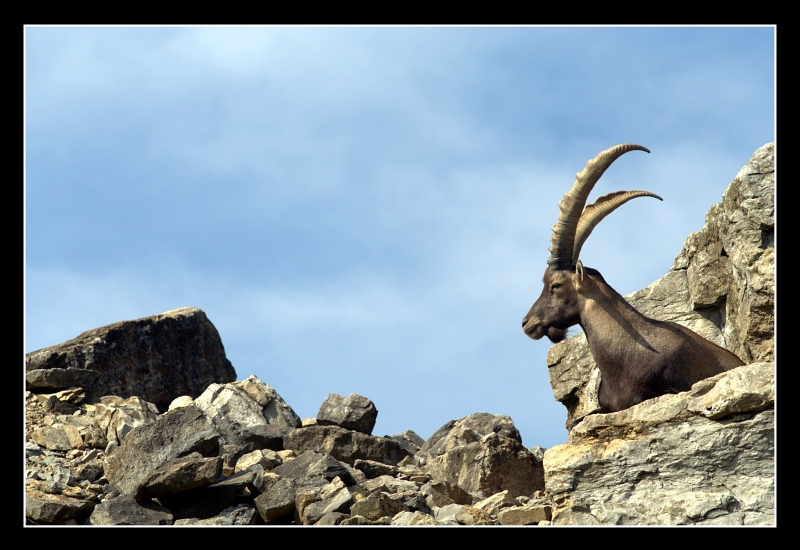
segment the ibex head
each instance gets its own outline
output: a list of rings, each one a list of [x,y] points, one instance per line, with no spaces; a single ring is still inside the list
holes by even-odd
[[[531,338],[538,339],[545,335],[553,342],[559,342],[565,338],[569,327],[579,323],[582,306],[582,296],[587,295],[594,286],[595,279],[602,281],[602,276],[595,270],[584,267],[579,259],[581,248],[592,231],[602,219],[624,203],[636,197],[649,196],[663,200],[658,195],[645,191],[618,191],[601,196],[594,203],[584,207],[591,190],[607,168],[619,157],[625,153],[634,150],[649,152],[647,148],[634,144],[621,144],[601,152],[593,159],[587,162],[583,170],[577,174],[573,187],[559,203],[560,212],[557,223],[553,228],[548,266],[543,277],[544,287],[542,293],[522,321],[523,330]]]

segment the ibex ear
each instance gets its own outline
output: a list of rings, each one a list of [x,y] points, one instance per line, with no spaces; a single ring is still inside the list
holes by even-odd
[[[586,272],[581,260],[578,260],[575,267],[574,281],[574,285],[577,291],[580,292],[585,283]]]

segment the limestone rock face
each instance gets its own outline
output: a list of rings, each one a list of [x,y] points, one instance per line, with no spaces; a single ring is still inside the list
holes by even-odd
[[[616,413],[589,415],[571,431],[567,444],[548,449],[544,456],[546,489],[553,498],[552,524],[774,524],[774,363],[757,363],[743,366],[696,383],[689,392],[661,396]]]
[[[774,142],[759,148],[724,192],[722,202],[712,206],[706,216],[705,227],[688,237],[673,266],[667,274],[647,287],[625,297],[628,302],[645,315],[655,319],[675,322],[689,328],[705,338],[733,352],[746,363],[773,361],[775,295],[774,276]],[[601,377],[587,344],[585,334],[581,334],[551,346],[547,360],[554,396],[568,408],[567,429],[599,408],[597,397]]]
[[[137,396],[156,405],[159,410],[166,410],[173,399],[182,395],[199,396],[210,383],[234,382],[236,378],[235,370],[227,358],[217,330],[201,310],[194,308],[183,308],[150,317],[129,321],[122,321],[88,331],[67,342],[26,354],[26,371],[31,379],[44,380],[50,389],[58,389],[51,384],[85,385],[89,401],[104,395],[115,395],[121,397]],[[82,380],[87,377],[83,371],[95,371],[100,376],[91,386],[85,381],[76,383],[77,378],[66,376],[71,369],[80,371]],[[55,370],[58,376],[49,376],[39,370],[66,369],[67,374]]]

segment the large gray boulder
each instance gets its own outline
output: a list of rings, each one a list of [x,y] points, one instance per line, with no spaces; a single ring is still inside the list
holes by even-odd
[[[635,524],[768,525],[774,523],[774,363],[746,365],[697,383],[687,392],[654,398],[617,413],[589,415],[571,431],[567,443],[547,450],[544,456],[546,487],[554,502],[552,524]]]
[[[706,216],[706,222],[700,232],[690,234],[669,272],[647,287],[624,297],[628,302],[644,314],[655,319],[675,322],[689,328],[705,338],[733,352],[746,363],[773,361],[775,295],[774,278],[774,142],[758,149],[724,192],[722,202],[712,206]],[[556,399],[564,404],[568,411],[567,426],[568,430],[587,415],[599,410],[597,398],[600,382],[600,373],[589,350],[584,333],[551,346],[547,359],[551,384]]]
[[[105,477],[123,494],[134,494],[138,483],[169,461],[196,452],[205,457],[215,457],[219,455],[219,435],[213,428],[201,410],[193,406],[189,406],[166,413],[150,423],[133,429],[126,436],[119,447],[106,457],[105,466]]]
[[[156,405],[161,411],[166,410],[173,399],[182,395],[199,396],[210,383],[234,382],[236,378],[235,370],[227,358],[217,330],[201,310],[194,308],[183,308],[146,318],[120,322],[90,330],[67,342],[26,354],[26,372],[30,390],[39,391],[43,388],[60,389],[54,386],[72,386],[86,384],[86,399],[91,401],[103,395],[115,395],[121,397],[137,396]],[[96,382],[89,384],[92,375],[86,370],[97,372]],[[51,376],[37,371],[54,371]],[[68,376],[72,370],[79,376]]]
[[[378,412],[373,402],[367,398],[356,394],[351,394],[346,398],[341,395],[330,393],[323,402],[316,417],[317,425],[333,425],[342,427],[349,430],[355,430],[370,435],[375,424]]]

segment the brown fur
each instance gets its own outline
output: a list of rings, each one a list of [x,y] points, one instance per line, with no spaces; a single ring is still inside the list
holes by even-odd
[[[563,341],[570,326],[580,325],[586,334],[587,342],[601,374],[599,397],[602,412],[612,412],[625,409],[647,399],[665,394],[686,391],[696,382],[744,364],[735,354],[706,340],[690,330],[673,322],[658,321],[647,317],[636,310],[605,282],[600,273],[593,269],[585,268],[579,260],[574,270],[554,270],[548,266],[543,278],[544,289],[522,322],[524,332],[534,340],[546,335],[553,342]]]

